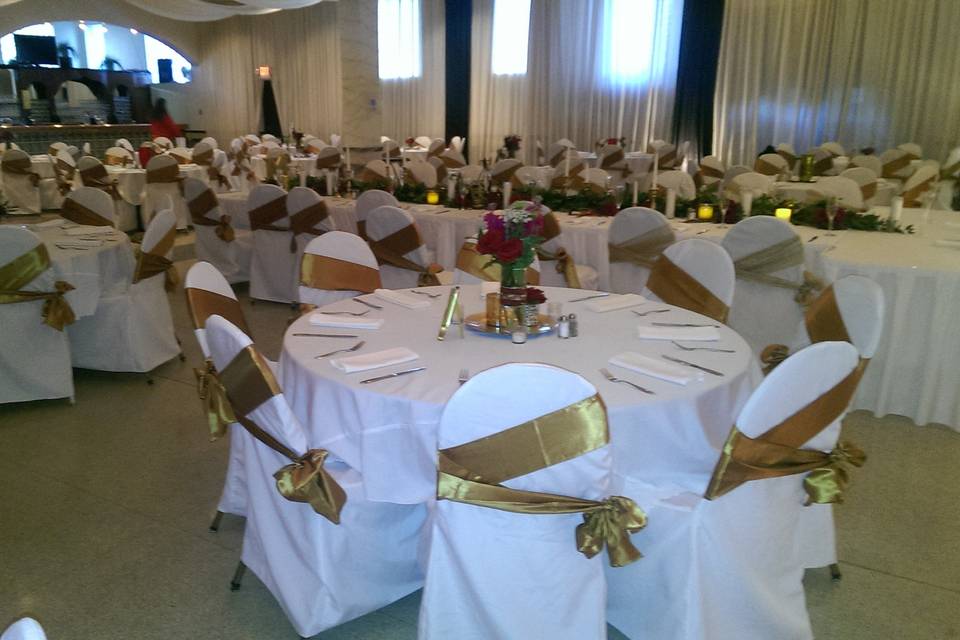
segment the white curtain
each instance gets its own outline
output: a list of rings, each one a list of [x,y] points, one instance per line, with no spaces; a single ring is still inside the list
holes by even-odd
[[[789,141],[799,153],[834,139],[850,151],[872,145],[878,152],[905,142],[919,142],[926,156],[942,160],[960,140],[960,58],[951,52],[960,26],[960,12],[956,0],[845,0],[841,2],[817,2],[810,0],[726,0],[715,100],[714,152],[729,163],[749,163],[764,146]]]
[[[410,29],[419,29],[421,48],[421,67],[419,75],[415,77],[392,79],[381,79],[382,134],[402,142],[406,138],[424,135],[443,139],[445,131],[445,0],[419,0],[420,25],[411,25]],[[401,47],[409,46],[416,36],[408,30],[397,25],[397,30],[388,34],[399,41]]]
[[[223,145],[236,136],[256,131],[260,118],[261,81],[255,76],[256,66],[271,66],[273,85],[281,124],[287,132],[292,124],[299,130],[328,139],[330,133],[339,132],[341,120],[341,82],[339,38],[337,31],[338,3],[329,2],[304,9],[279,12],[264,16],[231,18],[206,25],[200,38],[201,63],[193,68],[194,81],[192,91],[204,110],[201,125]]]
[[[668,137],[671,126],[683,4],[682,0],[532,0],[527,75],[494,76],[489,66],[493,42],[493,0],[474,0],[471,100],[470,153],[473,163],[484,157],[492,160],[505,135],[516,133],[522,136],[526,161],[535,162],[535,143],[539,139],[544,147],[561,138],[570,138],[580,149],[591,150],[599,139],[626,137],[628,149],[643,149],[651,139]]]

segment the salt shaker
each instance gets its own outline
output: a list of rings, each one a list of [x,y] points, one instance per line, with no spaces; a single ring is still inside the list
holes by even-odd
[[[569,337],[574,338],[578,336],[578,319],[575,313],[571,313],[568,317]]]
[[[557,329],[558,333],[558,338],[565,339],[570,338],[570,327],[568,318],[564,315],[561,315],[558,321]]]

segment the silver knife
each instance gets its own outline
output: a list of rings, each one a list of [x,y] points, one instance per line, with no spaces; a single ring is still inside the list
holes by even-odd
[[[293,336],[298,337],[312,337],[335,338],[358,338],[358,335],[342,334],[334,334],[312,333],[294,333]]]
[[[607,293],[602,293],[579,298],[567,301],[570,303],[584,301],[593,299],[598,298],[607,297],[611,294]]]
[[[682,323],[655,322],[650,323],[654,326],[667,327],[682,327],[695,328],[708,327],[719,328],[719,325],[711,324]]]
[[[664,354],[661,357],[665,359],[676,363],[683,364],[713,375],[723,377],[724,373],[703,366],[670,356]]]
[[[360,384],[366,384],[379,381],[404,375],[425,370],[427,367],[416,367],[389,374],[363,380],[360,381]]]
[[[379,306],[359,298],[351,298],[351,300],[359,303],[376,310],[381,310],[384,308],[381,306]]]

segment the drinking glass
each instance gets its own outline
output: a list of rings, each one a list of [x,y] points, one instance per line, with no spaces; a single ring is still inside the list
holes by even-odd
[[[825,236],[836,236],[833,230],[834,220],[836,216],[837,206],[837,199],[833,197],[828,197],[826,205],[826,213],[828,221],[828,230]]]

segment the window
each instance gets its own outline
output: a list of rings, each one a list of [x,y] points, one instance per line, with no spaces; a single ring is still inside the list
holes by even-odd
[[[610,83],[623,84],[644,84],[649,80],[653,53],[654,27],[657,22],[657,8],[658,0],[606,0],[604,11],[604,30],[602,68],[602,74]]]
[[[491,65],[492,73],[496,75],[522,75],[527,73],[530,8],[530,0],[496,0],[494,5]]]
[[[143,36],[147,66],[152,78],[152,83],[160,83],[158,59],[171,59],[173,81],[177,83],[185,83],[190,82],[190,75],[192,67],[188,60],[181,55],[175,50],[164,43],[148,35]]]
[[[83,32],[87,68],[95,69],[99,69],[107,56],[107,48],[106,39],[107,27],[102,24],[92,24],[80,23],[79,27]]]
[[[55,36],[55,31],[53,25],[48,22],[39,24],[31,25],[0,37],[0,63],[6,64],[17,58],[17,54],[13,34],[25,35],[44,36]]]
[[[420,0],[378,0],[378,34],[379,78],[388,80],[420,77],[422,68]]]

